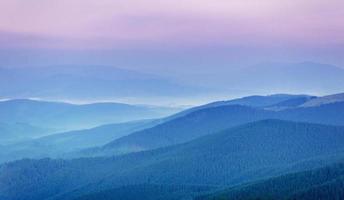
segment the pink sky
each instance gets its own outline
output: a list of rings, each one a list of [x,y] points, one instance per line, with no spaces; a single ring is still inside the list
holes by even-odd
[[[55,48],[110,48],[114,46],[129,46],[141,44],[148,44],[163,43],[169,45],[188,45],[193,46],[212,45],[251,46],[260,45],[269,46],[289,44],[312,46],[331,45],[344,45],[344,0],[249,0],[221,0],[217,1],[207,0],[102,0],[0,0],[0,40],[3,46],[41,46]]]

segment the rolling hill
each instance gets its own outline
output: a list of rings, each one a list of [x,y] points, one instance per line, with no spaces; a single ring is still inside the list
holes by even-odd
[[[24,123],[4,123],[0,122],[0,144],[2,145],[6,145],[22,141],[29,140],[33,138],[37,138],[53,131],[46,128],[37,127]]]
[[[137,120],[159,118],[172,114],[179,111],[179,109],[173,108],[161,107],[141,106],[117,103],[99,103],[79,105],[55,102],[51,102],[23,99],[3,101],[0,102],[0,122],[7,123],[26,123],[34,126],[52,128],[57,132],[72,130],[91,128],[104,124],[115,123],[119,123]]]
[[[316,97],[313,96],[305,95],[279,94],[269,95],[264,96],[258,95],[250,96],[239,98],[223,101],[217,101],[213,102],[203,105],[194,107],[183,111],[169,117],[168,119],[172,119],[183,116],[196,111],[208,108],[218,107],[222,106],[237,105],[252,107],[257,108],[272,108],[281,110],[282,109],[295,107],[308,101]]]
[[[67,160],[23,160],[1,165],[0,170],[0,195],[6,199],[16,200],[21,199],[58,199],[62,196],[73,198],[126,185],[143,184],[158,184],[187,185],[231,186],[283,174],[290,171],[292,167],[302,162],[313,161],[311,165],[305,165],[297,170],[303,170],[315,167],[318,159],[323,159],[327,164],[341,158],[343,152],[344,138],[344,128],[340,127],[303,123],[290,122],[275,120],[264,120],[229,129],[215,134],[208,135],[184,144],[154,150],[107,158],[90,158]]]
[[[284,103],[286,101],[290,101],[298,99],[303,99],[306,101],[313,98],[313,96],[303,95],[280,94],[279,94],[274,94],[276,95],[272,95],[260,96],[261,95],[249,96],[240,98],[226,101],[220,101],[207,104],[203,107],[213,107],[217,106],[234,105],[240,105],[254,107],[261,108],[273,106],[280,103]]]
[[[313,100],[314,99],[318,97],[312,96],[299,96],[299,97],[288,99],[284,101],[276,103],[277,104],[269,105],[264,107],[265,109],[279,111],[283,110],[288,109],[299,107],[308,102]]]
[[[271,118],[274,113],[267,111],[249,107],[237,105],[231,105],[229,106],[224,106],[212,107],[194,111],[188,114],[168,121],[151,128],[136,132],[124,137],[120,138],[109,143],[100,148],[88,149],[81,152],[81,155],[87,156],[104,155],[113,155],[133,152],[146,150],[178,144],[189,141],[191,140],[205,135],[214,133],[224,129],[238,125],[263,119]]]
[[[151,128],[136,132],[113,141],[99,148],[85,150],[80,153],[84,156],[114,155],[152,149],[166,146],[178,144],[209,134],[211,134],[224,129],[254,121],[268,119],[276,119],[324,124],[335,125],[344,125],[344,102],[340,103],[326,104],[316,107],[299,107],[281,110],[271,110],[263,108],[256,108],[238,105],[231,105],[211,107],[206,107],[176,118]]]
[[[301,105],[301,106],[306,107],[318,106],[326,104],[342,102],[344,102],[344,93],[340,93],[342,94],[337,94],[331,95],[315,98]]]
[[[50,158],[60,157],[65,154],[85,148],[95,147],[106,144],[107,142],[124,136],[136,131],[152,127],[160,123],[160,120],[146,120],[142,121],[138,121],[116,124],[110,124],[84,130],[80,130],[54,134],[34,139],[28,139],[27,141],[19,142],[5,146],[7,147],[0,152],[0,162],[6,162],[24,158],[36,158],[52,157]]]

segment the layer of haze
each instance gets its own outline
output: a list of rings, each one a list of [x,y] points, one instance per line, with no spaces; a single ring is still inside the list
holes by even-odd
[[[192,81],[208,75],[216,77],[240,68],[251,66],[264,62],[302,62],[307,61],[330,64],[344,68],[344,59],[342,53],[344,49],[344,0],[301,0],[297,1],[281,0],[221,0],[217,1],[205,0],[143,0],[137,1],[129,0],[0,0],[0,67],[29,67],[59,65],[107,65],[186,80]]]

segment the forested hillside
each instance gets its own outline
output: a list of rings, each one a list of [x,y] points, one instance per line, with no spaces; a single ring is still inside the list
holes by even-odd
[[[270,199],[300,200],[312,200],[316,199],[327,200],[342,199],[344,196],[344,163],[340,161],[340,163],[312,170],[289,174],[278,177],[265,180],[237,186],[223,191],[195,198],[195,200],[237,200]]]
[[[276,120],[265,120],[258,122],[251,123],[197,139],[191,142],[166,148],[109,158],[91,158],[68,160],[24,160],[2,165],[0,169],[0,194],[8,199],[14,200],[21,199],[42,199],[56,195],[68,193],[73,197],[104,190],[126,185],[151,183],[156,184],[193,185],[229,186],[278,175],[291,171],[294,166],[302,162],[312,161],[312,165],[305,165],[297,170],[312,168],[317,165],[322,165],[323,162],[315,162],[320,159],[326,163],[334,162],[342,154],[344,142],[344,127],[318,125],[314,124],[288,122]]]
[[[239,105],[219,106],[197,110],[186,115],[168,121],[152,128],[136,132],[125,137],[120,138],[111,142],[100,148],[90,149],[80,153],[84,156],[114,155],[152,149],[178,144],[189,141],[193,139],[235,126],[259,120],[270,119],[276,119],[296,121],[315,123],[335,125],[344,125],[344,102],[327,104],[321,106],[304,108],[304,107],[293,108],[276,111]]]

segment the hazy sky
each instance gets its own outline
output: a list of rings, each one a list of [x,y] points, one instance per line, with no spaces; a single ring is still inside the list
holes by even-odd
[[[344,1],[338,0],[222,0],[215,1],[209,0],[96,0],[0,0],[0,55],[2,59],[2,64],[14,65],[19,64],[47,64],[59,62],[66,63],[86,63],[124,65],[123,67],[158,69],[168,62],[173,62],[173,67],[203,65],[207,66],[215,61],[221,66],[233,66],[243,64],[249,59],[252,63],[262,61],[276,60],[281,61],[314,61],[339,65],[344,65],[342,53],[344,49]],[[208,59],[198,60],[206,54]],[[173,68],[167,64],[165,68]],[[179,66],[175,60],[180,60]],[[133,59],[137,61],[125,62]]]
[[[202,0],[0,0],[0,67],[24,67],[60,65],[105,65],[136,70],[186,80],[191,83],[196,82],[206,86],[221,79],[226,79],[230,73],[240,68],[268,62],[302,62],[306,61],[331,64],[344,69],[344,0]],[[285,92],[317,91],[300,88],[296,91],[286,88]],[[319,94],[325,94],[327,90],[325,86]]]
[[[36,38],[39,46],[55,48],[100,48],[127,47],[139,45],[150,45],[162,43],[172,45],[184,45],[188,46],[209,45],[259,45],[298,44],[314,46],[321,45],[339,45],[344,42],[343,34],[344,2],[340,0],[300,0],[296,1],[278,0],[225,0],[221,1],[201,0],[166,0],[162,1],[152,0],[101,0],[97,1],[93,0],[1,0],[0,28],[3,33],[14,37],[31,37]],[[21,45],[35,46],[35,44],[23,43]],[[12,43],[4,45],[12,46]]]

